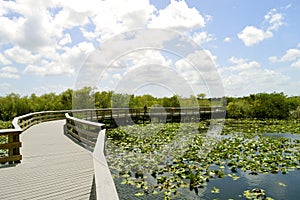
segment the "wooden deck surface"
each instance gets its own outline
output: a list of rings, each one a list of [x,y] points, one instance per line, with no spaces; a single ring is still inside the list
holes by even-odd
[[[94,172],[93,163],[93,159],[90,153],[85,149],[74,142],[64,135],[63,130],[64,120],[49,122],[36,125],[21,134],[21,140],[22,144],[21,153],[23,156],[22,163],[15,166],[0,168],[0,199],[9,199],[13,200],[18,199],[66,199],[89,199],[91,190]]]

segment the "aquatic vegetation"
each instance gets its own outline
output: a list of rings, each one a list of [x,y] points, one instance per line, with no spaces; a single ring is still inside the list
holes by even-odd
[[[268,133],[291,133],[300,134],[300,131],[299,120],[280,120],[272,119],[264,120],[244,119],[240,120],[232,119],[227,119],[224,127],[222,131],[222,134],[228,134],[236,132],[247,134]]]
[[[255,199],[260,200],[258,199],[267,200],[273,200],[273,198],[269,197],[268,198],[265,194],[265,191],[263,189],[255,188],[250,191],[251,190],[245,190],[244,193],[244,197],[248,198],[246,199],[254,200],[252,199],[257,200]]]
[[[259,122],[251,122],[250,120],[241,122],[243,126],[235,122],[231,123],[228,120],[224,128],[226,134],[216,138],[207,136],[206,132],[209,126],[207,122],[196,123],[172,124],[159,124],[137,125],[112,129],[107,132],[106,151],[106,156],[114,179],[121,182],[121,184],[134,186],[139,190],[134,196],[142,196],[150,194],[163,194],[166,199],[179,197],[182,189],[193,191],[198,195],[199,189],[206,187],[210,180],[229,177],[233,180],[239,180],[238,172],[244,172],[255,176],[261,173],[280,173],[285,174],[292,170],[300,169],[300,139],[278,138],[264,137],[263,134],[266,130],[276,132],[273,129],[279,130],[278,126],[284,122],[271,121]],[[296,123],[291,122],[289,126],[287,122],[285,125],[291,129],[296,127]],[[210,192],[214,194],[221,192],[218,188],[214,187]],[[246,198],[251,197],[251,191],[245,191],[244,195]],[[285,183],[277,183],[284,188]]]

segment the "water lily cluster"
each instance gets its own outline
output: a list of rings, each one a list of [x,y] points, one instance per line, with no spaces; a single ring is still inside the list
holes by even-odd
[[[282,122],[253,121],[251,122],[246,120],[242,122],[230,121],[226,122],[222,135],[218,137],[209,137],[207,133],[210,124],[207,120],[199,123],[185,123],[137,125],[112,129],[107,132],[106,151],[106,156],[112,173],[115,180],[125,185],[131,185],[138,189],[134,196],[156,195],[160,195],[167,199],[178,198],[183,190],[190,190],[198,194],[200,188],[204,188],[210,180],[226,177],[230,177],[234,180],[239,179],[238,172],[241,171],[254,175],[261,173],[287,173],[291,170],[295,170],[300,169],[300,139],[277,138],[267,137],[262,134],[265,132],[284,132],[277,128],[281,126]],[[298,132],[299,128],[295,122],[285,123],[286,130],[290,129],[290,132]],[[220,193],[219,189],[214,187],[211,193]]]

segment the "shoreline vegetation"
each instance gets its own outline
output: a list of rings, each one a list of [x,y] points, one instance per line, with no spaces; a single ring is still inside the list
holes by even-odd
[[[124,94],[116,94],[112,91],[106,92],[93,92],[92,88],[84,88],[76,91],[70,89],[60,94],[51,93],[38,96],[34,94],[22,97],[13,93],[0,98],[0,128],[11,128],[11,120],[15,117],[29,113],[48,110],[69,110],[77,106],[76,102],[87,102],[83,105],[92,105],[96,108],[143,108],[146,104],[148,108],[159,105],[165,107],[225,106],[226,106],[226,118],[222,131],[217,139],[206,136],[211,120],[202,120],[196,123],[169,123],[165,124],[155,123],[127,126],[108,130],[105,152],[108,162],[119,193],[125,192],[128,196],[119,197],[122,199],[141,199],[145,198],[154,199],[160,197],[166,199],[175,199],[193,195],[197,198],[204,190],[209,188],[208,195],[213,198],[217,197],[228,199],[232,196],[225,196],[226,187],[218,185],[218,181],[233,185],[238,181],[241,185],[234,192],[236,198],[261,199],[283,198],[273,193],[272,188],[266,185],[257,185],[252,188],[245,186],[245,176],[261,177],[268,174],[278,177],[285,175],[287,181],[283,182],[279,178],[275,180],[280,187],[288,189],[293,187],[289,182],[291,174],[300,172],[300,125],[300,97],[289,97],[281,93],[260,93],[238,98],[230,97],[216,99],[206,98],[204,93],[196,96],[184,97],[177,96],[157,98],[150,95],[139,96]],[[0,143],[6,143],[7,138],[0,136]],[[292,193],[284,198],[293,198],[296,194]],[[132,194],[127,194],[129,189]],[[83,109],[91,107],[79,107]],[[207,150],[207,144],[211,147]]]
[[[172,107],[185,107],[208,106],[226,106],[226,118],[239,119],[258,119],[262,120],[269,119],[287,120],[294,119],[300,119],[300,96],[289,97],[283,93],[263,93],[253,94],[243,97],[233,97],[207,98],[205,94],[192,95],[189,97],[183,97],[176,95],[169,97],[154,97],[148,94],[142,95],[140,96],[128,94],[118,94],[111,91],[95,91],[90,87],[86,87],[81,89],[73,91],[72,89],[68,89],[60,94],[50,93],[39,96],[33,94],[21,97],[20,95],[13,93],[9,94],[4,97],[0,97],[0,128],[5,127],[9,127],[6,122],[11,120],[15,117],[34,112],[50,110],[69,110],[73,108],[83,109],[88,108],[142,108],[146,106],[149,108],[153,106]]]

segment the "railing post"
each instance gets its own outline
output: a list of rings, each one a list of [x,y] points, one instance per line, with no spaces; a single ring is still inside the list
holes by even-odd
[[[21,147],[10,147],[8,150],[8,156],[11,157],[18,155],[20,155],[20,150],[19,148]],[[8,135],[8,143],[11,143],[20,142],[19,139],[19,134],[14,134],[12,135]],[[19,159],[18,161],[10,161],[9,164],[13,164],[13,162],[18,163],[20,163]]]

